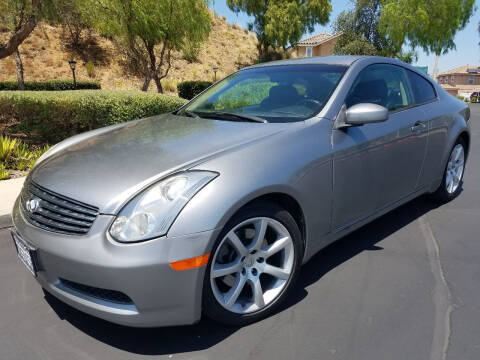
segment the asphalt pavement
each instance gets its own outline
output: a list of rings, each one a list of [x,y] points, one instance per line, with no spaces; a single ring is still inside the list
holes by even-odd
[[[16,257],[8,229],[0,229],[0,360],[56,359],[61,360],[162,358],[169,359],[302,359],[461,360],[480,360],[480,148],[480,105],[472,105],[472,126],[473,140],[464,180],[463,191],[458,198],[448,204],[440,206],[422,196],[344,238],[318,254],[303,267],[297,288],[281,311],[268,319],[243,328],[225,327],[204,318],[198,325],[171,328],[137,329],[122,327],[97,319],[73,309],[45,293]]]

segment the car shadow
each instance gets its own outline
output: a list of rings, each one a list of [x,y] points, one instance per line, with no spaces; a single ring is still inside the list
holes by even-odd
[[[211,347],[225,339],[237,331],[239,327],[224,326],[205,317],[196,325],[162,328],[134,328],[116,325],[81,312],[67,305],[45,292],[45,299],[60,318],[67,321],[81,331],[102,342],[119,349],[140,355],[164,355],[203,350]],[[420,197],[379,218],[373,222],[357,230],[322,250],[303,266],[295,289],[277,312],[282,312],[303,300],[308,294],[307,287],[316,282],[330,271],[363,251],[382,251],[382,247],[376,244],[429,211],[435,208],[439,205],[426,197]]]
[[[360,228],[326,247],[314,256],[302,267],[296,290],[292,294],[287,300],[280,311],[287,309],[300,301],[308,295],[307,287],[316,282],[333,269],[364,251],[380,251],[384,248],[376,244],[380,242],[392,234],[419,218],[426,213],[438,207],[440,204],[427,196],[421,196],[382,216],[370,223]]]

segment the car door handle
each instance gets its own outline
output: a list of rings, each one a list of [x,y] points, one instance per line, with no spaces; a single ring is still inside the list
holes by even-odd
[[[425,129],[426,128],[426,124],[422,122],[417,121],[419,122],[417,122],[411,127],[411,131],[414,132],[420,131]]]

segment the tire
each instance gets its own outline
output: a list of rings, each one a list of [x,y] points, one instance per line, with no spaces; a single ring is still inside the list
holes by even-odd
[[[266,202],[260,202],[246,207],[242,209],[230,219],[220,234],[211,253],[205,276],[203,290],[203,312],[211,319],[228,325],[241,326],[255,322],[267,317],[278,309],[293,289],[297,279],[304,249],[301,233],[296,222],[290,213],[274,203]],[[258,235],[264,233],[263,237]]]
[[[449,156],[444,172],[441,184],[437,190],[431,195],[434,199],[440,202],[445,203],[450,201],[457,197],[461,191],[463,182],[463,177],[465,168],[466,156],[466,149],[467,149],[464,139],[458,138],[451,150]],[[461,152],[460,159],[455,159],[457,150]],[[452,177],[454,180],[453,186],[451,184]],[[452,170],[453,172],[456,175],[452,175]]]

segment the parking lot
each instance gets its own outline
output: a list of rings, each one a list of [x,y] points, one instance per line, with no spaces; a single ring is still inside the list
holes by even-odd
[[[472,144],[464,180],[463,192],[452,202],[441,207],[422,196],[344,238],[318,254],[304,266],[296,290],[281,312],[263,321],[243,328],[225,327],[204,318],[198,325],[171,328],[137,329],[118,326],[76,311],[44,293],[17,258],[8,228],[0,230],[0,360],[56,359],[60,360],[113,359],[117,360],[147,357],[181,359],[387,359],[480,360],[480,142],[480,105],[471,105],[472,115]]]

